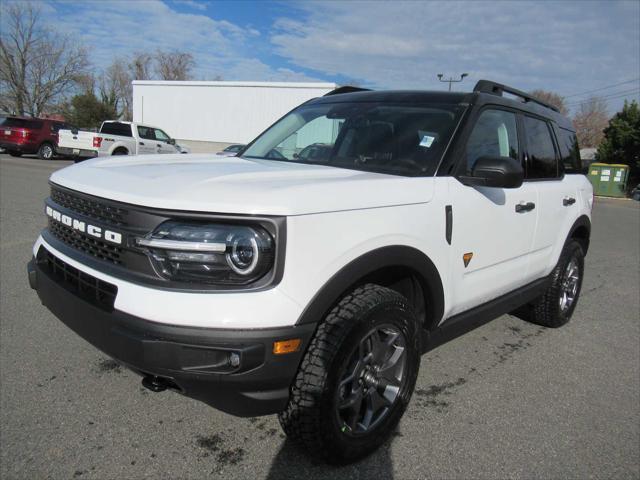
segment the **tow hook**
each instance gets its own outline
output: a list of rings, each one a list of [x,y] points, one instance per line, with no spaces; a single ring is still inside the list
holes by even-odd
[[[165,378],[149,375],[142,378],[142,385],[149,390],[156,392],[160,392],[164,391],[171,386],[171,382]]]

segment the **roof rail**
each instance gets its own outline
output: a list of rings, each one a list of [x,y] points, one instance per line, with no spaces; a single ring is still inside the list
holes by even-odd
[[[557,112],[560,110],[555,106],[534,97],[527,93],[508,86],[503,85],[489,80],[479,80],[474,87],[474,92],[486,93],[501,96],[503,96],[503,92],[505,92],[516,96],[522,98],[525,103],[529,102],[533,102]]]
[[[364,88],[346,85],[337,88],[325,94],[324,96],[329,96],[339,94],[356,92],[363,91],[371,91],[371,89]]]

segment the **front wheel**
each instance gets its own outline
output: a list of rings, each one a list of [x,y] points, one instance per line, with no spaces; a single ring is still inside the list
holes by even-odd
[[[580,244],[572,238],[564,247],[557,265],[551,275],[551,283],[543,295],[532,303],[532,322],[546,327],[555,328],[562,326],[569,321],[577,304],[580,294],[584,271],[584,253]]]
[[[343,298],[320,325],[303,360],[292,387],[288,407],[278,415],[281,426],[290,439],[302,444],[311,454],[322,457],[326,462],[339,464],[354,461],[374,451],[391,435],[407,406],[414,388],[419,367],[420,337],[417,331],[417,320],[406,299],[395,291],[377,285],[369,284],[358,288]]]

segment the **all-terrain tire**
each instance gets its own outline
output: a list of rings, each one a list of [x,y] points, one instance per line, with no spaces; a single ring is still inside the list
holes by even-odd
[[[557,265],[551,275],[551,283],[543,294],[531,304],[531,310],[530,321],[546,327],[555,328],[563,326],[570,320],[579,298],[584,272],[584,253],[580,244],[575,240],[571,239],[565,244]],[[567,288],[570,284],[571,302],[567,305]],[[576,279],[568,278],[573,275],[577,275]]]
[[[278,416],[282,428],[290,439],[302,445],[313,455],[329,463],[342,464],[356,460],[374,451],[392,434],[407,406],[412,394],[418,373],[420,356],[420,339],[416,317],[406,298],[391,289],[372,284],[367,284],[346,295],[332,310],[320,325],[304,357],[291,389],[288,406]],[[403,382],[394,401],[387,408],[386,413],[372,429],[356,436],[342,424],[338,412],[337,403],[341,394],[338,386],[351,356],[371,331],[386,326],[396,330],[404,337],[406,358],[403,371]]]

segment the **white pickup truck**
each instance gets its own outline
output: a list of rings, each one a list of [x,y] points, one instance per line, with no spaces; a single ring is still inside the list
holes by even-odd
[[[176,144],[174,140],[161,129],[153,126],[139,124],[134,122],[116,121],[104,121],[98,133],[74,130],[59,130],[57,154],[78,158],[90,158],[99,156],[183,153],[190,153],[187,148]]]

